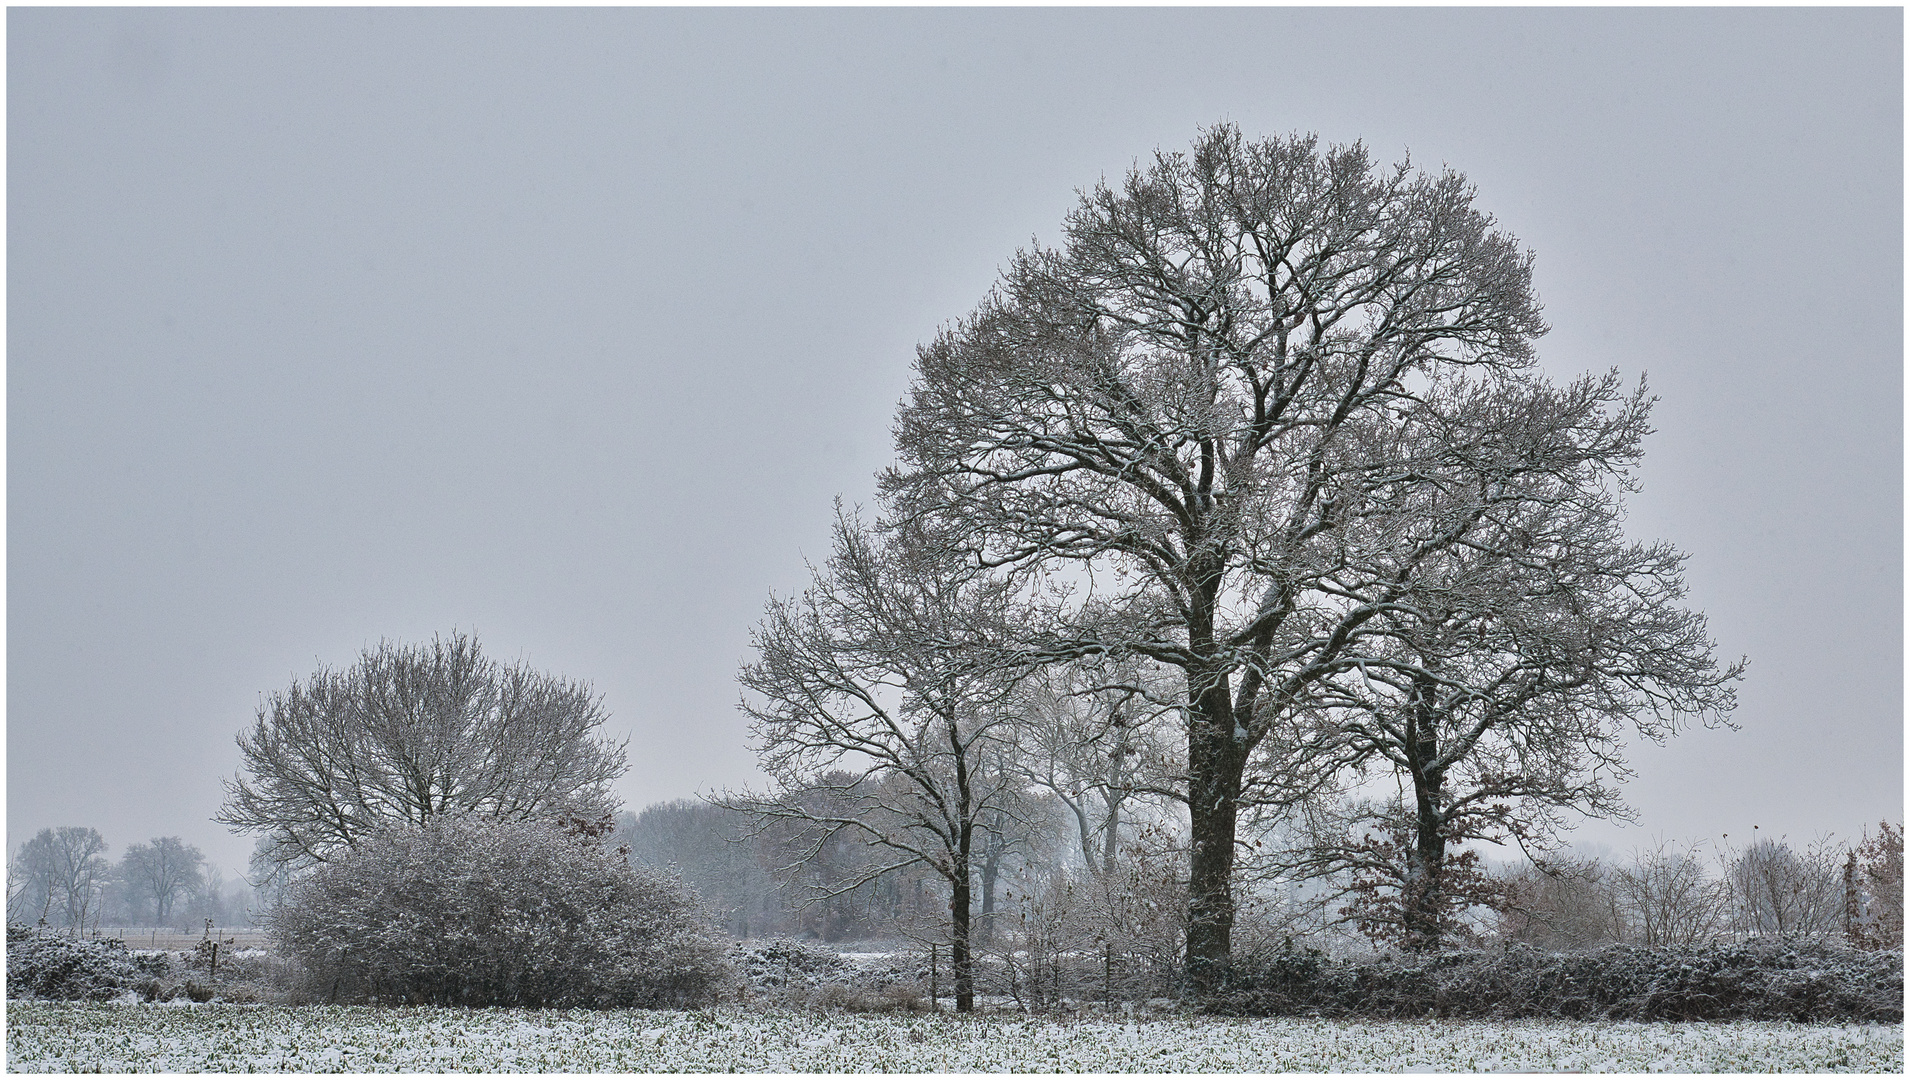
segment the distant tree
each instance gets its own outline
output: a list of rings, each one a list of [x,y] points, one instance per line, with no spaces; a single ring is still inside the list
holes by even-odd
[[[805,858],[819,855],[841,836],[860,838],[866,858],[846,885],[854,886],[908,866],[929,866],[950,889],[950,954],[958,1011],[973,1008],[971,940],[973,873],[991,819],[1019,799],[1018,780],[1003,764],[1013,753],[1015,717],[1006,704],[1014,683],[999,663],[1003,643],[1018,617],[1009,587],[929,538],[905,530],[873,535],[847,512],[838,511],[832,557],[800,598],[773,599],[753,638],[759,658],[739,674],[762,766],[778,783],[780,793],[729,800],[764,820],[795,823],[806,832]]]
[[[781,811],[773,815],[754,814],[750,840],[777,887],[779,915],[775,932],[836,943],[848,939],[898,936],[947,943],[951,932],[946,877],[926,862],[905,860],[871,838],[874,834],[899,829],[899,818],[889,805],[909,802],[892,781],[844,769],[824,772],[805,785],[780,787],[773,796]],[[980,837],[986,829],[979,824],[972,864],[978,867],[988,858]],[[844,828],[835,823],[852,816],[864,822],[868,828]]]
[[[207,865],[200,882],[181,897],[173,915],[174,924],[190,928],[203,926],[210,919],[215,927],[233,927],[258,924],[251,902],[257,896],[248,879],[226,880],[223,871],[215,865]]]
[[[679,800],[650,805],[637,814],[620,813],[612,847],[626,848],[634,864],[677,873],[685,886],[698,895],[714,917],[737,937],[765,936],[779,926],[784,915],[780,894],[764,862],[758,838],[752,834],[750,819],[744,813],[700,800]]]
[[[693,899],[667,875],[632,867],[595,841],[549,824],[439,817],[423,827],[402,826],[366,840],[295,881],[271,917],[271,931],[281,951],[307,968],[313,994],[345,1000],[537,1007],[681,1006],[708,1003],[726,975],[725,949]]]
[[[1748,937],[1815,938],[1843,932],[1845,906],[1840,852],[1823,842],[1800,851],[1781,841],[1759,837],[1741,850],[1726,850],[1725,882],[1731,901],[1731,916],[1735,932]]]
[[[156,926],[170,925],[178,901],[204,885],[204,856],[198,848],[185,844],[180,837],[161,837],[144,844],[135,844],[128,847],[119,861],[118,874],[130,900],[141,906],[150,900]]]
[[[278,844],[269,833],[256,838],[253,852],[249,856],[245,880],[251,891],[248,909],[257,916],[262,916],[276,906],[285,888],[297,871],[296,859],[281,858],[277,850]]]
[[[1163,695],[1139,664],[1101,662],[1050,664],[1023,681],[1017,696],[1024,723],[1018,760],[1032,786],[1058,799],[1073,819],[1080,856],[1089,872],[1097,875],[1113,868],[1121,853],[1123,826],[1133,814],[1133,805],[1167,790],[1175,749],[1161,719],[1174,708],[1160,704]]]
[[[489,660],[472,636],[456,633],[423,647],[383,643],[343,670],[324,669],[265,700],[250,731],[237,736],[243,764],[216,819],[238,831],[261,832],[271,839],[273,860],[303,864],[326,861],[379,831],[402,825],[420,826],[442,817],[479,817],[499,820],[604,818],[616,808],[608,785],[627,768],[624,748],[600,738],[607,717],[588,685]]]
[[[48,921],[55,896],[55,888],[51,862],[43,857],[45,849],[30,842],[21,844],[7,863],[8,903],[8,923],[30,924]]]
[[[1543,865],[1525,864],[1502,870],[1497,934],[1502,940],[1518,942],[1554,951],[1576,951],[1623,939],[1623,928],[1611,869],[1596,858],[1561,857],[1546,860]]]
[[[1676,846],[1661,840],[1650,847],[1634,851],[1630,862],[1616,870],[1611,881],[1621,909],[1626,940],[1652,947],[1697,945],[1712,939],[1725,928],[1729,915],[1730,893],[1725,884],[1712,877],[1696,848]]]
[[[20,900],[16,905],[10,897],[10,918],[17,907],[23,921],[48,920],[51,924],[79,928],[97,911],[97,905],[112,868],[104,854],[108,847],[96,829],[73,826],[43,829],[18,849],[12,863],[21,881]]]

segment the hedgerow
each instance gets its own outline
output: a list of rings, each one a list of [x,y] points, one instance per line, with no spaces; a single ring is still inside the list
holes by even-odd
[[[1523,945],[1426,954],[1394,953],[1363,961],[1328,959],[1316,950],[1287,947],[1243,965],[1231,990],[1207,1002],[1207,1010],[1224,1015],[1394,1019],[1420,1018],[1700,1021],[1750,1020],[1902,1022],[1904,955],[1901,951],[1869,952],[1818,943],[1750,941],[1677,948],[1614,945],[1582,953],[1554,953]]]
[[[104,1001],[113,1000],[134,987],[142,977],[123,941],[89,941],[76,939],[55,931],[10,923],[7,928],[7,963],[6,990],[8,998],[32,998]]]

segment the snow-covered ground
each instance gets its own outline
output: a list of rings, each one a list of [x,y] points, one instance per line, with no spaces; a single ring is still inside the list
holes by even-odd
[[[1173,1016],[1128,1021],[804,1013],[733,1007],[693,1012],[484,1010],[220,1005],[89,1005],[22,1001],[8,1004],[7,1061],[9,1071],[281,1071],[414,1072],[477,1071],[626,1072],[1319,1072],[1352,1073],[1412,1071],[1763,1072],[1850,1071],[1901,1074],[1904,1068],[1903,1025],[1681,1024],[1529,1022],[1350,1022],[1283,1019],[1237,1020]]]

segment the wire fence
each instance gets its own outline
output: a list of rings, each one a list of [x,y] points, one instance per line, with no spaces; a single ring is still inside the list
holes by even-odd
[[[88,927],[82,936],[89,940],[123,940],[129,949],[180,951],[192,949],[209,936],[205,929],[187,930],[174,927]],[[210,931],[211,937],[229,949],[268,948],[266,931],[253,927],[214,927]]]

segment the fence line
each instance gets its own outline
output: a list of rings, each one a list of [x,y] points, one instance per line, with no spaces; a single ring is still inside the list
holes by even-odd
[[[207,937],[204,930],[187,930],[174,927],[89,927],[82,935],[89,940],[121,939],[131,949],[189,950]],[[266,931],[253,927],[225,927],[213,926],[212,933],[217,940],[234,948],[266,948],[268,943]]]

